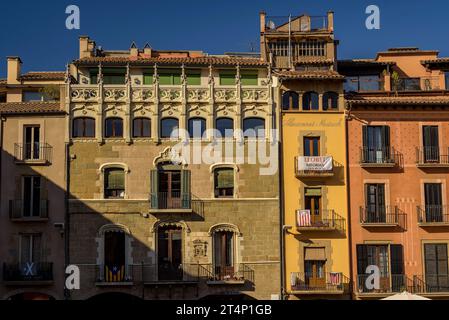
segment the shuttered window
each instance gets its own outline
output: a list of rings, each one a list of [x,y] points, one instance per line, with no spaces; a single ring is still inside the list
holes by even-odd
[[[200,72],[188,72],[187,75],[187,85],[201,85],[201,76]]]
[[[232,86],[230,85],[235,85],[236,74],[235,72],[231,72],[222,71],[219,75],[219,81],[220,85],[227,85]]]
[[[120,68],[104,68],[106,69],[102,69],[103,80],[103,84],[125,84],[126,69]],[[95,68],[90,70],[90,76],[91,84],[97,84],[98,80],[98,72],[99,72],[98,68]]]
[[[258,84],[258,74],[255,72],[249,72],[247,73],[242,73],[241,76],[241,85],[244,86],[257,86]]]
[[[166,70],[162,69],[158,71],[159,83],[161,85],[180,85],[181,83],[181,73],[180,71],[170,70]]]
[[[425,244],[424,247],[425,267],[426,279],[426,284],[429,288],[429,291],[446,291],[449,289],[448,276],[449,272],[448,267],[448,261],[447,244]]]
[[[153,83],[153,74],[147,73],[146,72],[143,76],[143,84],[146,85],[152,85]]]
[[[125,184],[125,174],[123,169],[117,168],[105,169],[105,175],[104,179],[105,191],[104,189],[105,198],[124,198]]]

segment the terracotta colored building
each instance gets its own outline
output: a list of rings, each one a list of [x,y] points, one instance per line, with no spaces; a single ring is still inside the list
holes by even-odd
[[[449,215],[447,210],[449,169],[449,120],[447,87],[447,59],[438,59],[438,51],[426,51],[415,48],[394,48],[384,52],[379,52],[375,59],[339,61],[339,72],[346,76],[345,87],[347,101],[349,180],[351,219],[350,223],[354,297],[358,299],[379,298],[405,290],[435,298],[449,296],[448,248],[449,244]],[[379,287],[372,288],[367,281],[366,268],[371,265],[378,266],[380,278]]]

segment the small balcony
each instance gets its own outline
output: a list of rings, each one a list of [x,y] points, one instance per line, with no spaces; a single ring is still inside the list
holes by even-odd
[[[16,164],[22,164],[43,165],[47,165],[51,163],[52,153],[52,146],[46,143],[41,143],[35,142],[37,143],[26,143],[22,144],[16,143],[14,145],[14,157]]]
[[[398,166],[400,162],[400,155],[394,148],[388,147],[373,148],[369,147],[361,147],[360,150],[360,163],[361,167],[368,168],[392,168]]]
[[[49,200],[24,201],[26,200],[9,200],[9,213],[11,221],[20,222],[44,222],[48,220],[48,208]]]
[[[208,285],[243,285],[247,282],[254,283],[254,270],[245,264],[240,264],[233,266],[215,266],[211,264],[205,265],[200,265],[200,277],[205,278]]]
[[[367,227],[405,227],[406,219],[406,214],[401,212],[396,206],[368,206],[364,207],[360,207],[360,222],[362,226]]]
[[[29,262],[25,263],[21,263],[11,264],[3,263],[3,278],[4,282],[8,285],[49,285],[53,283],[53,263],[49,262]]]
[[[305,273],[300,273],[296,272],[291,274],[291,286],[292,294],[309,295],[340,295],[349,292],[350,279],[344,275],[340,272],[332,272],[314,275]]]
[[[413,292],[417,294],[428,296],[442,296],[446,297],[449,296],[449,275],[444,274],[442,275],[436,275],[429,274],[425,275],[414,275],[412,279],[413,287]]]
[[[159,192],[151,193],[150,198],[151,205],[150,210],[151,213],[189,213],[193,212],[192,205],[192,197],[191,193],[174,191],[169,192]]]
[[[345,232],[346,228],[346,220],[342,217],[336,214],[334,210],[303,210],[301,209],[296,212],[296,220],[297,229],[302,232],[307,231],[334,231]]]
[[[436,147],[418,147],[417,150],[417,166],[421,168],[449,168],[449,151],[442,148]]]
[[[334,177],[333,158],[329,156],[300,156],[295,158],[295,174],[297,178],[298,178]]]
[[[383,275],[381,274],[378,287],[376,287],[374,282],[371,280],[370,275],[367,274],[363,275],[358,275],[357,278],[357,291],[356,291],[359,296],[376,297],[383,297],[388,296],[392,294],[399,293],[406,291],[413,292],[413,286],[411,280],[407,276],[402,274],[398,275],[394,274],[393,275],[387,274]]]
[[[417,207],[418,223],[421,226],[449,226],[449,215],[447,211],[447,206],[439,205],[426,205],[422,207],[420,206]]]

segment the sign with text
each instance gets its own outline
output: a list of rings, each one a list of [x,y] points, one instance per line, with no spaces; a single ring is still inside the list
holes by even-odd
[[[298,157],[298,170],[301,171],[332,171],[333,169],[333,158],[328,156],[317,156],[313,157],[307,156],[303,156],[305,157]]]

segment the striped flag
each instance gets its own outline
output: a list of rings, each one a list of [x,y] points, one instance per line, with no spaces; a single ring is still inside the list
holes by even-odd
[[[297,213],[297,226],[300,227],[306,227],[311,226],[311,214],[310,210],[298,210]]]
[[[341,285],[342,279],[342,273],[338,272],[331,272],[329,276],[330,276],[330,284],[333,285],[337,286]]]

